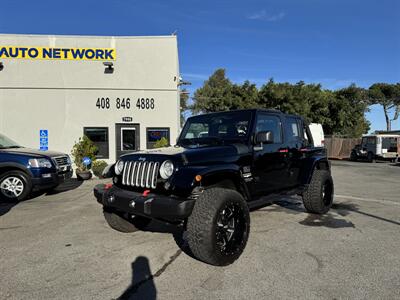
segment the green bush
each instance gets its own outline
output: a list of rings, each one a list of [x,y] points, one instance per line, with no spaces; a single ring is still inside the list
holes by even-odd
[[[98,177],[98,178],[102,178],[102,175],[103,171],[108,165],[105,161],[101,160],[97,160],[92,164],[92,168],[94,175]]]
[[[85,157],[89,157],[92,161],[92,165],[96,160],[96,154],[98,151],[98,149],[89,138],[85,135],[83,137],[79,138],[78,142],[75,143],[71,152],[72,155],[74,160],[74,164],[76,165],[78,171],[85,171],[90,170],[91,166],[85,166],[81,160]]]
[[[161,139],[156,142],[155,141],[154,148],[157,148],[168,147],[169,145],[168,139],[164,137],[161,138]]]

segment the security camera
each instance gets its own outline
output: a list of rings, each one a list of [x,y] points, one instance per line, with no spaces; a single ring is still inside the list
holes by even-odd
[[[103,65],[106,67],[104,73],[108,74],[113,73],[114,69],[113,64],[112,62],[103,62]]]

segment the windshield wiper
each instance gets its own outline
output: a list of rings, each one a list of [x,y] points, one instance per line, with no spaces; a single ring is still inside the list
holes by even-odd
[[[6,148],[10,149],[13,148],[22,148],[22,146],[12,145],[14,146],[3,147]]]

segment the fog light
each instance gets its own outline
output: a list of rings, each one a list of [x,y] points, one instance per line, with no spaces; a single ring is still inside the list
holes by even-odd
[[[45,178],[51,178],[51,174],[42,174],[42,177]]]
[[[114,202],[115,198],[114,195],[112,195],[108,197],[108,202],[110,203]]]
[[[132,209],[133,208],[135,207],[135,201],[132,200],[129,205]]]
[[[168,182],[167,181],[164,185],[164,187],[167,191],[170,187],[172,185]]]

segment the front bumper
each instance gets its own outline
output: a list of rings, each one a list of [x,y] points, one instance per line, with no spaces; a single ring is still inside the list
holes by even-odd
[[[39,177],[32,178],[32,183],[35,190],[40,190],[54,187],[62,183],[66,180],[71,178],[73,173],[72,169],[70,171],[59,173],[50,173],[45,177],[42,175]]]
[[[191,213],[194,206],[195,200],[189,200],[185,198],[178,198],[155,194],[149,193],[151,194],[144,195],[140,193],[126,190],[113,186],[107,189],[107,185],[100,184],[95,186],[94,190],[94,194],[98,202],[106,208],[111,208],[118,211],[134,215],[139,215],[155,219],[176,220],[182,220],[187,218]]]

